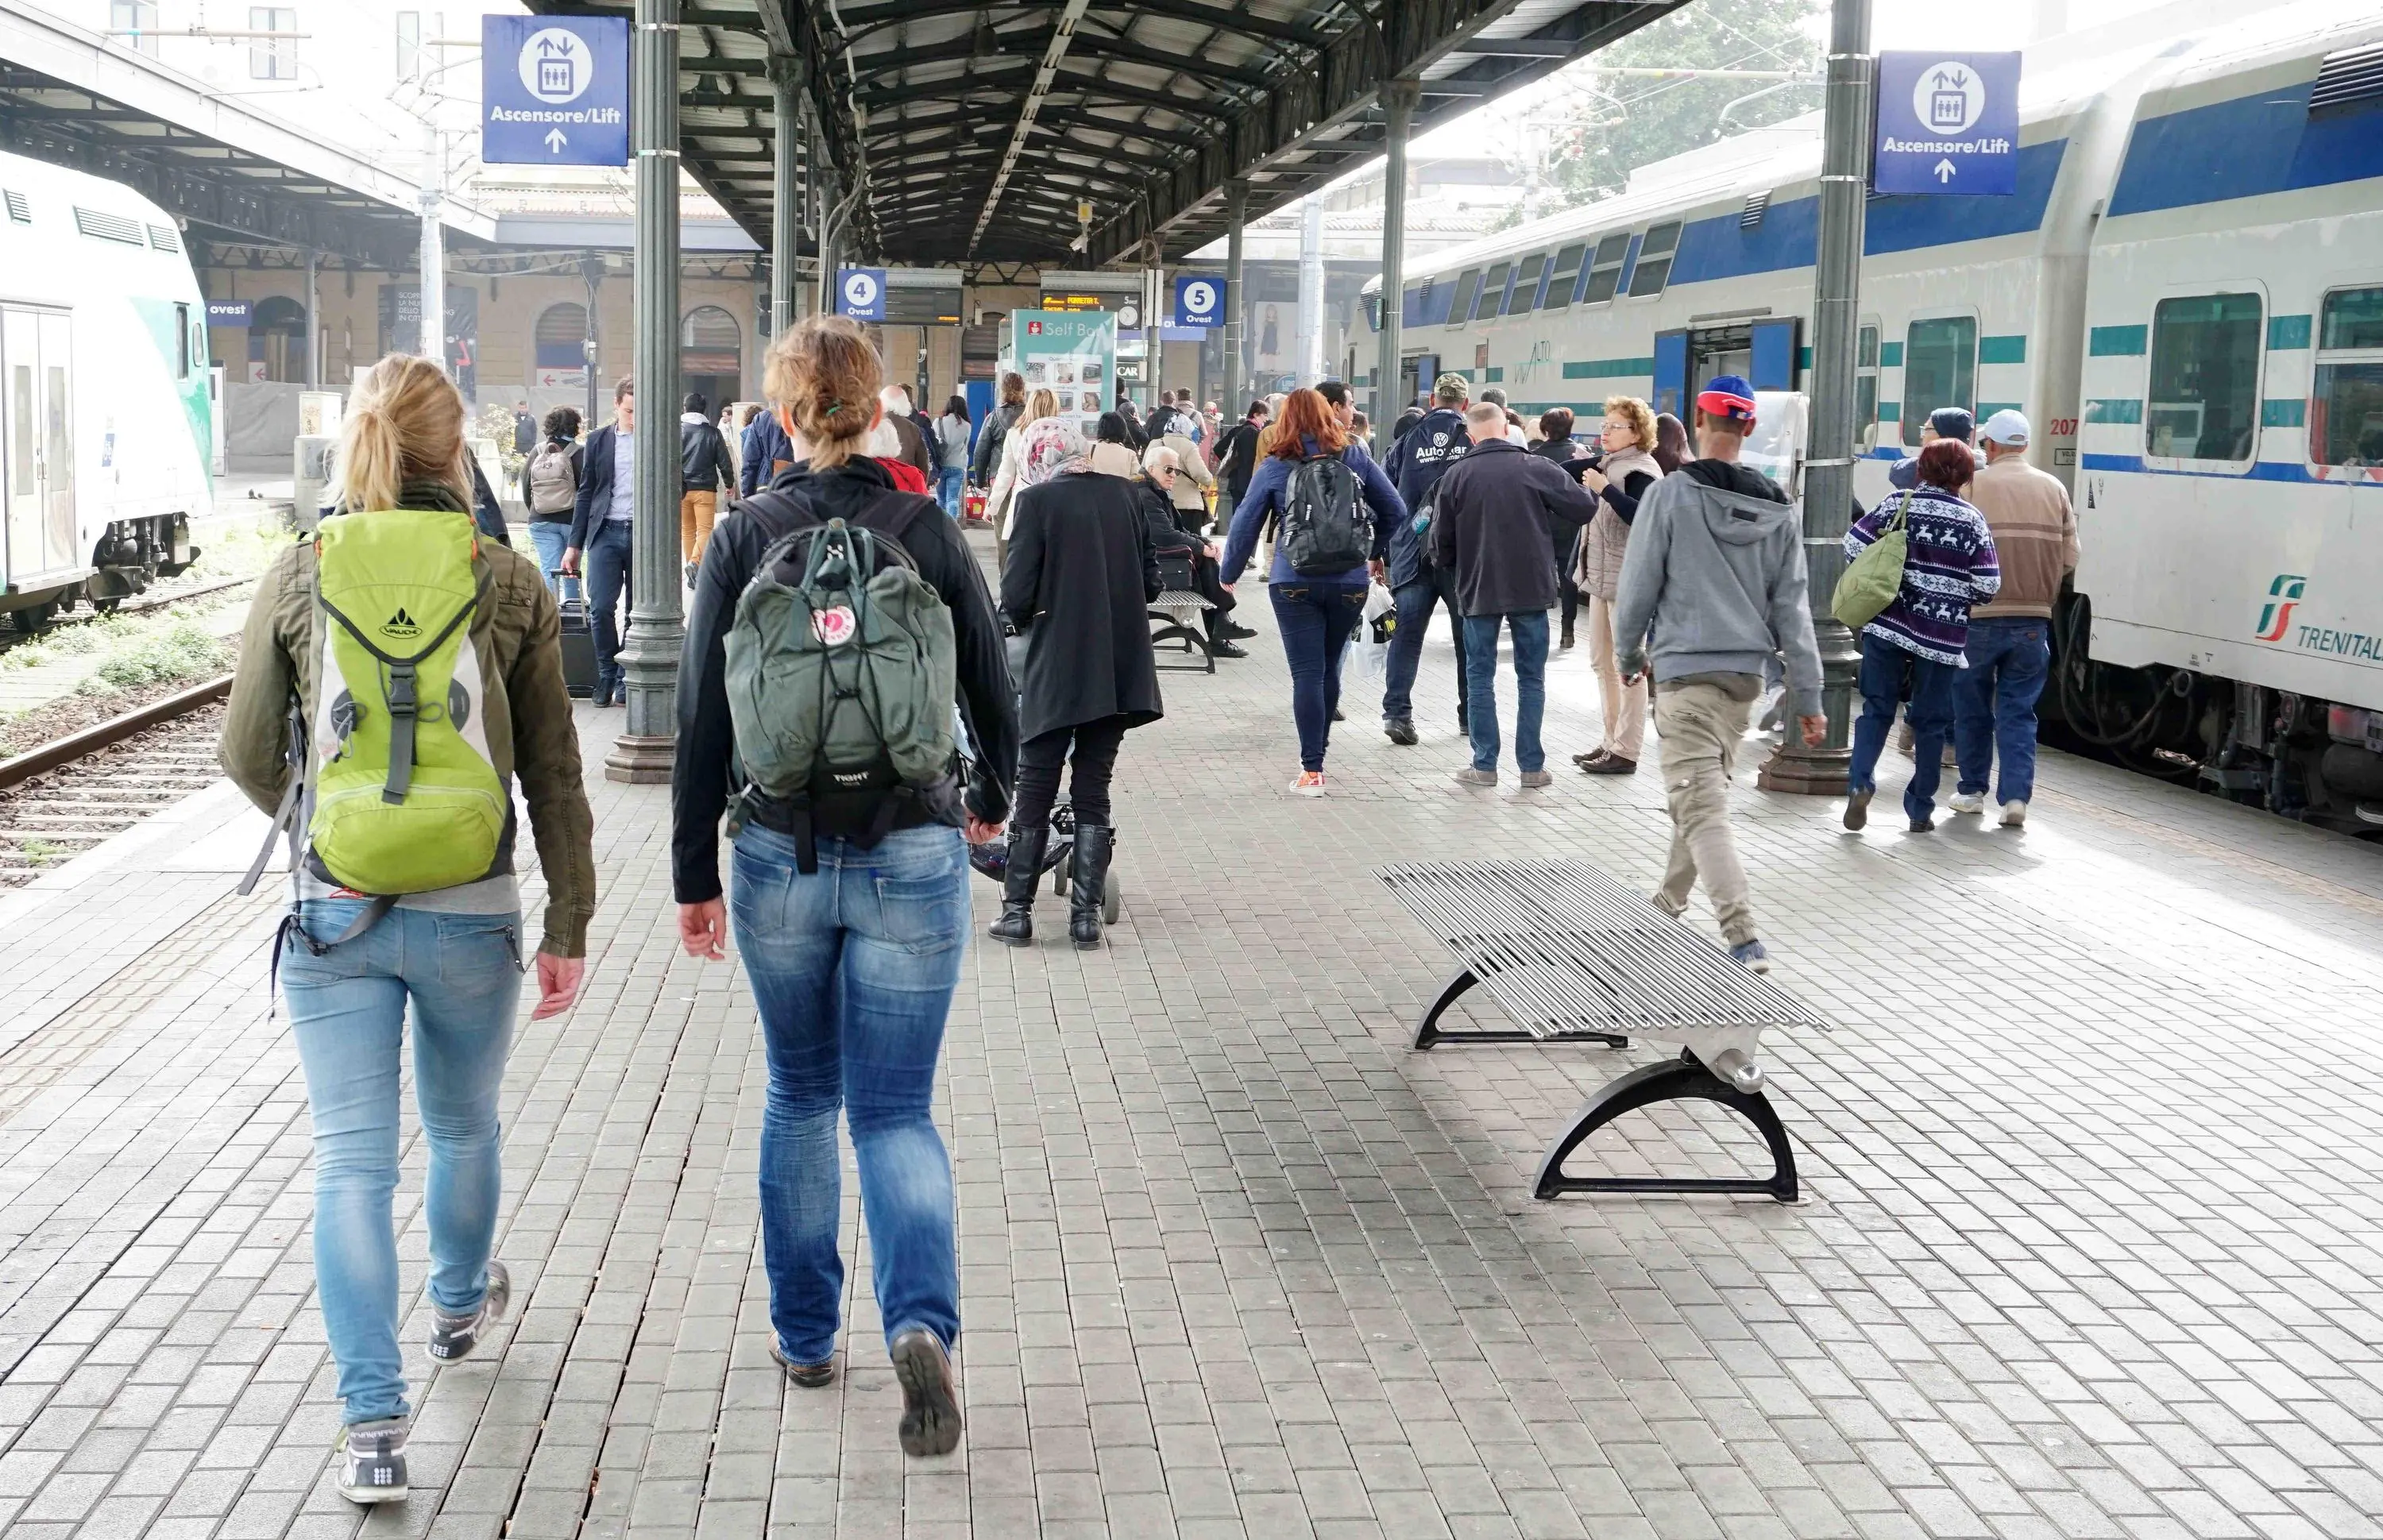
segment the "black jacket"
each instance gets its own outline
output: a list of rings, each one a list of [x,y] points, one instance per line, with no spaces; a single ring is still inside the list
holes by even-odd
[[[594,534],[609,515],[613,485],[615,444],[620,431],[616,425],[607,425],[593,431],[586,438],[581,462],[581,475],[572,520],[570,548],[584,550]]]
[[[1470,449],[1470,440],[1463,413],[1445,406],[1435,408],[1396,441],[1384,467],[1411,512],[1410,518],[1377,530],[1377,554],[1388,562],[1387,582],[1395,590],[1426,577],[1428,555],[1414,524],[1423,516],[1439,480]]]
[[[1136,488],[1120,476],[1068,473],[1019,491],[1001,586],[1002,613],[1029,638],[1019,728],[1022,738],[1122,715],[1135,727],[1163,715],[1146,606],[1161,590],[1160,573]]]
[[[988,822],[1006,819],[1019,739],[1014,696],[1000,626],[978,563],[957,525],[931,499],[900,493],[883,466],[865,456],[815,476],[802,462],[778,476],[769,489],[808,503],[816,517],[857,520],[867,511],[870,528],[893,533],[951,610],[957,647],[957,704],[978,757],[964,798],[956,776],[903,808],[893,827],[961,823],[962,806]],[[724,639],[734,622],[736,603],[768,546],[790,527],[762,498],[741,502],[720,519],[704,556],[691,600],[679,677],[678,733],[673,778],[673,881],[677,903],[698,903],[720,895],[719,830],[729,795],[733,733],[724,684]],[[864,795],[865,807],[840,807],[824,798],[813,812],[815,834],[851,836],[864,832],[878,799]],[[890,495],[908,500],[907,514],[888,520],[879,506]]]
[[[1573,533],[1594,516],[1597,503],[1576,479],[1555,463],[1500,439],[1475,444],[1438,479],[1431,536],[1434,564],[1453,570],[1459,611],[1467,617],[1547,610],[1558,600],[1558,576],[1552,545],[1568,546]]]
[[[680,423],[682,491],[716,491],[736,487],[736,472],[722,434],[715,424],[709,421],[692,424],[682,419]]]
[[[1216,450],[1215,463],[1221,473],[1225,495],[1220,500],[1221,505],[1238,508],[1255,473],[1257,460],[1256,446],[1260,429],[1245,418],[1219,436]]]
[[[989,415],[978,433],[976,444],[970,461],[969,481],[979,487],[988,487],[998,466],[1002,441],[1023,410],[1021,404],[1006,404],[997,408]]]

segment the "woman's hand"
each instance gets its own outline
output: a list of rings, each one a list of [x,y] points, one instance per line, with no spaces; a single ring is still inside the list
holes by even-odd
[[[700,959],[723,960],[726,925],[723,899],[715,897],[701,903],[678,905],[678,927],[682,945],[688,955]]]
[[[561,1014],[571,1007],[583,982],[586,964],[584,958],[561,957],[540,951],[536,956],[536,968],[539,989],[539,1000],[530,1016],[533,1020],[543,1019]]]
[[[963,833],[967,842],[973,845],[983,845],[1001,838],[1004,827],[1003,822],[982,820],[972,813],[964,813]]]
[[[1579,474],[1579,480],[1582,486],[1593,494],[1600,494],[1608,485],[1608,478],[1597,468],[1591,466],[1583,468]]]

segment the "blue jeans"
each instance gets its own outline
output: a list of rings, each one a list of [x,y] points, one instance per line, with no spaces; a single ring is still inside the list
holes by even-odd
[[[561,563],[563,551],[569,547],[570,524],[533,520],[528,527],[539,566],[550,590],[565,600],[578,600],[582,594],[580,580],[561,574]]]
[[[944,466],[938,473],[936,490],[938,501],[947,514],[955,518],[960,517],[964,511],[963,498],[966,474],[965,466]]]
[[[1460,715],[1466,715],[1469,691],[1463,622],[1455,608],[1452,579],[1439,577],[1427,568],[1421,577],[1394,590],[1397,618],[1387,662],[1382,714],[1386,721],[1412,721],[1412,689],[1418,669],[1427,626],[1435,606],[1445,603],[1455,646]]]
[[[938,1054],[962,962],[969,911],[965,848],[958,831],[935,825],[893,832],[871,851],[832,838],[818,841],[818,871],[800,874],[791,837],[748,825],[735,843],[730,896],[736,940],[759,1007],[770,1078],[759,1152],[763,1241],[773,1326],[781,1350],[795,1363],[823,1363],[833,1353],[844,1274],[839,1241],[840,1167],[835,1127],[840,1107],[849,1125],[873,1262],[873,1287],[888,1343],[898,1331],[923,1325],[949,1347],[959,1332],[953,1182],[948,1154],[931,1116]]]
[[[599,697],[624,686],[624,672],[618,660],[625,624],[616,613],[627,587],[632,548],[630,522],[607,519],[597,527],[582,558],[586,576],[591,624],[598,660],[598,693]]]
[[[401,1045],[409,1001],[414,1019],[414,1090],[428,1156],[424,1198],[429,1252],[428,1293],[438,1307],[459,1314],[476,1308],[485,1293],[500,1186],[498,1097],[521,988],[520,916],[445,914],[396,907],[359,936],[317,955],[294,935],[284,940],[278,976],[307,1084],[315,1164],[315,1255],[320,1304],[349,1424],[408,1413],[399,1340],[399,1262],[392,1225],[392,1195],[399,1175]],[[303,904],[300,920],[319,943],[341,935],[366,906],[362,900],[319,900]]]
[[[1514,750],[1517,767],[1525,773],[1544,770],[1544,755],[1540,735],[1545,702],[1544,671],[1549,645],[1549,622],[1546,610],[1465,617],[1461,622],[1464,643],[1463,664],[1469,682],[1468,733],[1475,770],[1495,770],[1500,748],[1495,683],[1500,625],[1507,626],[1513,637],[1517,701]]]
[[[1971,620],[1964,653],[1969,664],[1955,685],[1956,746],[1959,767],[1958,788],[1963,794],[1983,795],[1997,754],[2001,762],[1996,803],[2031,800],[2037,746],[2037,703],[2046,682],[2049,661],[2048,622],[2037,617]]]
[[[1874,770],[1894,723],[1898,702],[1908,697],[1908,718],[1914,735],[1914,770],[1904,797],[1905,811],[1914,821],[1931,817],[1941,776],[1943,747],[1952,727],[1954,680],[1962,671],[1953,665],[1928,660],[1866,632],[1860,637],[1861,655],[1856,684],[1864,705],[1854,725],[1849,770],[1849,791],[1875,790]]]
[[[1270,584],[1267,588],[1291,676],[1293,711],[1303,770],[1322,771],[1327,747],[1332,711],[1337,708],[1340,691],[1340,667],[1347,642],[1360,622],[1367,587],[1295,580]]]

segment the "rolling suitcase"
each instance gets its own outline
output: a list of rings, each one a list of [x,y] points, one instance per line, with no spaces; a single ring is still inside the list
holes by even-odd
[[[594,696],[598,675],[597,654],[584,600],[567,599],[560,602],[560,637],[563,672],[569,695],[575,698],[588,698]]]

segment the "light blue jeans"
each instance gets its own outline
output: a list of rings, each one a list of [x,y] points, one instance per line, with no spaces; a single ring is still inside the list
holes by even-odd
[[[782,1352],[794,1363],[823,1363],[833,1354],[844,1275],[839,1238],[840,1165],[835,1125],[841,1108],[851,1131],[873,1263],[873,1287],[887,1340],[910,1326],[926,1326],[948,1348],[959,1334],[953,1180],[948,1154],[931,1116],[938,1055],[967,942],[969,867],[960,832],[939,825],[894,832],[870,850],[836,839],[818,840],[818,871],[799,873],[793,839],[751,825],[735,840],[730,896],[735,938],[759,1008],[770,1078],[759,1147],[762,1235],[773,1325]]]
[[[428,1232],[428,1292],[437,1306],[455,1313],[475,1310],[485,1293],[500,1185],[498,1098],[521,986],[519,914],[458,915],[400,908],[389,911],[361,936],[316,954],[298,937],[285,935],[278,973],[307,1083],[315,1164],[315,1254],[319,1297],[348,1424],[408,1413],[399,1344],[399,1263],[391,1219],[400,1159],[400,1085],[404,1020],[412,1003],[415,1097],[428,1153],[424,1201]],[[362,900],[320,900],[303,904],[300,921],[319,944],[342,934],[365,907]]]
[[[1532,773],[1545,768],[1541,733],[1545,698],[1544,676],[1550,628],[1546,610],[1463,617],[1462,661],[1469,681],[1467,728],[1475,770],[1495,771],[1500,748],[1495,686],[1500,625],[1511,631],[1516,684],[1514,753],[1518,769]]]
[[[568,548],[571,527],[570,523],[533,520],[528,526],[541,573],[545,575],[549,586],[561,599],[576,600],[581,598],[580,579],[561,573],[562,554]]]
[[[961,466],[945,466],[939,469],[935,490],[938,501],[946,513],[955,518],[960,518],[964,511],[963,500],[965,487],[966,468]]]

